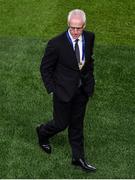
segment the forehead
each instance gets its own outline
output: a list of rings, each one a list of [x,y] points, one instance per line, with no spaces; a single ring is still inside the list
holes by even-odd
[[[82,17],[78,15],[74,16],[71,16],[69,23],[71,26],[77,27],[80,26],[78,27],[83,26],[84,23]]]

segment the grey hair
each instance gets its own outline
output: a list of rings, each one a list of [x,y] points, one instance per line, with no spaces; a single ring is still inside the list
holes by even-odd
[[[69,12],[67,20],[68,24],[69,24],[71,17],[75,15],[80,15],[81,16],[84,23],[85,25],[86,23],[86,15],[84,11],[79,9],[76,9],[72,10]]]

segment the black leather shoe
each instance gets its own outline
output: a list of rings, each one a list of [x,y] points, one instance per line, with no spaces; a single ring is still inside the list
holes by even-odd
[[[76,159],[78,160],[74,159],[72,161],[72,165],[78,166],[82,168],[82,169],[86,171],[95,172],[96,170],[97,169],[93,166],[89,164],[84,160],[80,158],[81,159]]]
[[[37,135],[38,135],[39,145],[46,153],[50,154],[51,152],[51,147],[47,138],[47,140],[43,139],[45,140],[43,141],[39,132],[40,127],[38,127],[40,126],[36,127]]]

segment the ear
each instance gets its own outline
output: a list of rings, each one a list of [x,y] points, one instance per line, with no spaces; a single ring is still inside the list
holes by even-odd
[[[86,26],[86,25],[85,23],[83,26],[83,30]]]

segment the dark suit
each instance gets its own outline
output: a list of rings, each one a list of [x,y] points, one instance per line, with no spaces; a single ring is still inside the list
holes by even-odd
[[[77,60],[73,48],[68,39],[65,32],[49,41],[46,48],[44,56],[43,56],[40,68],[43,81],[48,93],[52,92],[54,93],[53,98],[53,106],[54,110],[53,115],[53,120],[42,126],[41,131],[42,136],[46,138],[50,138],[55,134],[63,130],[68,126],[69,134],[68,132],[69,137],[69,141],[71,145],[73,157],[84,157],[83,140],[83,121],[85,113],[86,106],[89,96],[92,96],[94,89],[94,84],[95,84],[93,72],[93,58],[92,58],[94,42],[94,33],[84,31],[85,49],[85,63],[81,71],[78,66]],[[78,86],[81,78],[81,87]]]

